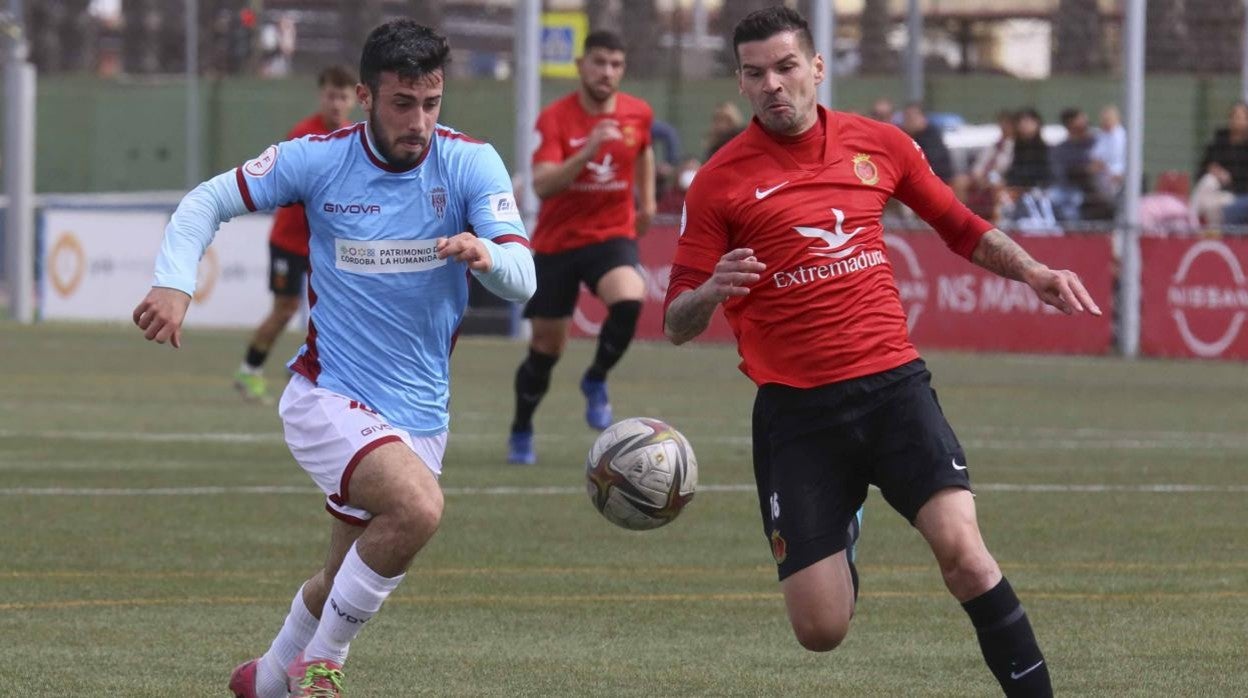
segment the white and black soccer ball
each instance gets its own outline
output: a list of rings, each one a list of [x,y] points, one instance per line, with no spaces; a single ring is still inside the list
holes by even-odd
[[[587,491],[594,506],[606,519],[622,527],[633,530],[646,530],[660,527],[672,521],[693,498],[697,483],[697,462],[689,442],[680,432],[661,420],[650,418],[628,418],[609,427],[601,433],[592,446],[586,462]]]

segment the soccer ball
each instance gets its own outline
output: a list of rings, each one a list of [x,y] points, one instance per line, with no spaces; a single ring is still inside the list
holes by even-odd
[[[594,441],[586,462],[587,491],[593,505],[608,520],[622,527],[633,530],[646,530],[660,527],[672,521],[693,498],[697,482],[697,462],[689,443],[683,435],[661,420],[650,418],[628,418],[609,427]]]

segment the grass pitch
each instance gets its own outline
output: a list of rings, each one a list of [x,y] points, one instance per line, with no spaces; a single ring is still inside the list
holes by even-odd
[[[613,527],[594,512],[583,490],[583,460],[594,435],[583,425],[577,381],[593,347],[574,342],[537,417],[539,466],[518,469],[502,463],[519,344],[471,338],[460,342],[454,357],[452,434],[445,464],[446,512],[440,531],[383,610],[353,645],[346,686],[351,696],[808,696],[996,695],[964,613],[946,592],[922,540],[874,492],[869,499],[860,554],[863,591],[849,640],[831,655],[808,654],[791,638],[759,519],[749,460],[749,410],[753,392],[729,347],[636,344],[610,381],[617,416],[650,415],[667,419],[691,438],[704,488],[681,518],[664,529],[636,534]],[[0,632],[7,657],[0,665],[0,694],[19,696],[223,696],[230,668],[263,651],[285,615],[292,593],[323,557],[328,521],[319,495],[285,450],[275,408],[241,404],[229,384],[246,342],[242,333],[190,331],[182,351],[146,344],[132,328],[3,324],[0,331]],[[1060,695],[1232,695],[1248,686],[1248,373],[1242,364],[928,354],[943,405],[966,447],[986,539],[1029,610]],[[268,374],[275,383],[298,340],[290,334],[274,354]]]

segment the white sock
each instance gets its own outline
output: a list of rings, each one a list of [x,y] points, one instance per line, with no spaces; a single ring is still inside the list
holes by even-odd
[[[241,372],[253,375],[259,375],[263,374],[263,367],[252,366],[244,360],[240,365],[238,370]]]
[[[335,578],[321,615],[321,620],[313,637],[304,650],[305,659],[328,659],[341,663],[345,661],[350,643],[366,623],[380,608],[386,599],[402,580],[404,575],[387,578],[376,573],[361,559],[357,551],[357,546],[353,544]]]
[[[303,599],[302,586],[293,599],[290,611],[281,629],[268,650],[257,662],[256,691],[258,698],[285,698],[287,691],[286,668],[313,637],[319,622],[308,609]]]

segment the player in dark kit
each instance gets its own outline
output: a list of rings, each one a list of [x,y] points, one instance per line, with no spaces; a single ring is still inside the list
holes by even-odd
[[[509,439],[508,461],[515,464],[534,464],[532,416],[549,386],[552,370],[566,344],[570,324],[582,282],[608,307],[594,359],[579,385],[586,399],[586,421],[592,428],[603,429],[613,423],[606,385],[607,372],[619,361],[633,337],[645,291],[645,282],[637,268],[640,259],[634,237],[645,232],[656,210],[654,157],[650,137],[653,114],[647,102],[618,90],[625,68],[625,48],[621,38],[608,31],[594,31],[584,41],[584,55],[577,59],[580,88],[544,109],[535,125],[541,142],[533,155],[533,185],[542,202],[532,241],[539,288],[523,312],[533,328],[528,355],[517,370],[515,382],[516,408]],[[634,182],[639,196],[634,211]]]
[[[720,303],[738,341],[742,369],[758,386],[753,419],[754,467],[765,534],[771,544],[791,625],[801,645],[813,651],[831,651],[846,637],[859,585],[851,554],[859,526],[855,516],[871,484],[877,485],[888,503],[916,527],[932,548],[947,587],[971,617],[987,664],[1008,696],[1050,696],[1049,672],[1022,606],[986,548],[978,528],[966,456],[930,389],[930,375],[907,335],[906,320],[883,241],[881,214],[890,197],[898,198],[934,227],[953,251],[1002,276],[1027,283],[1043,301],[1067,313],[1100,311],[1074,272],[1048,269],[992,225],[972,214],[934,174],[917,145],[896,127],[816,105],[815,93],[825,69],[802,15],[781,6],[751,13],[733,30],[740,90],[751,100],[755,117],[747,130],[723,147],[700,171],[689,191],[665,309],[665,332],[676,345],[702,333]]]

